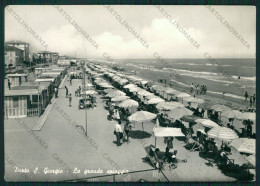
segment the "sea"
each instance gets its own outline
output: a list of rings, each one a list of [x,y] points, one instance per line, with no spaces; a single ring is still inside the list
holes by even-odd
[[[224,94],[231,97],[239,99],[244,99],[245,90],[251,96],[256,93],[256,60],[251,58],[247,59],[235,58],[229,58],[227,59],[217,59],[212,63],[207,59],[137,59],[120,59],[113,61],[118,65],[123,67],[129,72],[133,72],[139,77],[154,81],[158,81],[159,78],[166,78],[167,84],[172,80],[175,84],[181,87],[190,87],[192,83],[202,85],[206,85],[208,92],[215,94]]]

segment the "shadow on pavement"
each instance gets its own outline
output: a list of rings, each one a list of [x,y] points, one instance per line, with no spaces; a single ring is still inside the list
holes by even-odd
[[[135,139],[139,139],[150,138],[151,136],[151,134],[145,131],[137,130],[133,130],[135,131],[131,131],[129,134],[129,137]]]

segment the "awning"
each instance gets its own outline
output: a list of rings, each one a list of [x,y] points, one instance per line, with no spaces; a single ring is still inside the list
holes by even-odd
[[[162,127],[158,127],[153,129],[155,137],[171,137],[184,136],[186,136],[182,133],[181,128],[171,128],[165,127],[167,128]]]

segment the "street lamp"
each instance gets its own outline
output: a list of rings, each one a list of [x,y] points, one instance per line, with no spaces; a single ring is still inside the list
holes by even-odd
[[[85,123],[86,129],[85,134],[87,137],[87,111],[85,103],[86,105],[86,84],[85,79],[86,81],[85,65],[85,61],[81,61],[80,63],[82,68],[83,74],[83,90],[84,102],[85,116]]]

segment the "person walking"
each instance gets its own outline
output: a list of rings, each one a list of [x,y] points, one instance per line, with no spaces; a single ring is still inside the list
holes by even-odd
[[[118,124],[117,122],[114,129],[114,133],[116,136],[117,142],[117,146],[120,146],[121,145],[120,141],[122,130],[121,126],[121,122],[119,119]]]
[[[71,103],[72,99],[71,92],[69,95],[69,105],[71,108]]]
[[[66,99],[68,96],[68,89],[65,85],[66,93]]]
[[[129,138],[129,133],[131,130],[132,126],[130,125],[128,120],[127,119],[125,126],[124,127],[124,131],[126,135],[126,138],[127,144],[130,143]]]
[[[8,80],[8,85],[9,91],[11,88],[11,83],[9,79]]]
[[[244,97],[245,97],[245,102],[247,102],[248,96],[248,94],[246,90]]]
[[[250,107],[252,107],[253,103],[253,96],[251,96],[250,99]]]
[[[253,102],[255,105],[256,101],[256,94],[254,94],[253,97]]]
[[[55,92],[55,98],[57,98],[57,88],[56,86],[54,90]]]

